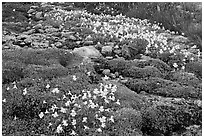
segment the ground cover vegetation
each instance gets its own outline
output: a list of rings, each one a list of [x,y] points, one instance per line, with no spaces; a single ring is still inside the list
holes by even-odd
[[[202,136],[202,31],[201,20],[202,8],[201,3],[112,3],[98,2],[94,3],[48,2],[37,3],[33,2],[3,2],[2,7],[2,135],[11,136],[109,136]]]

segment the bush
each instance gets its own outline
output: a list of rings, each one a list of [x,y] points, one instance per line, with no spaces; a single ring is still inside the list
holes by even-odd
[[[123,71],[122,74],[122,75],[126,77],[139,78],[154,77],[162,77],[162,73],[156,68],[151,66],[147,66],[143,68],[134,67],[134,66],[128,69]]]
[[[176,106],[166,105],[159,105],[146,108],[148,109],[142,110],[142,114],[143,124],[142,132],[147,135],[172,135],[172,132],[178,132],[185,128],[185,127],[195,123],[196,124],[200,124],[201,118],[201,110],[199,107],[195,107],[187,104],[188,105],[180,105]]]
[[[3,84],[12,82],[17,81],[21,79],[25,76],[25,72],[24,74],[23,69],[25,66],[26,65],[21,62],[19,62],[11,60],[10,61],[6,61],[2,63],[2,82]]]
[[[161,24],[160,26],[165,28],[166,29],[177,32],[181,34],[184,32],[185,36],[189,37],[192,42],[197,45],[198,45],[200,50],[202,50],[201,43],[202,39],[201,18],[202,13],[201,12],[202,10],[198,7],[201,6],[201,3],[177,3],[173,2],[173,3],[168,2],[160,3],[155,2],[153,2],[148,3],[136,3],[133,8],[125,14],[129,17],[133,17],[143,19],[147,19],[152,23],[156,23],[154,22]]]

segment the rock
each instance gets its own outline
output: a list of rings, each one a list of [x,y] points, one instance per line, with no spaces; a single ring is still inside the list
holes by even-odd
[[[188,38],[187,38],[183,36],[179,35],[180,36],[175,36],[172,41],[174,42],[181,43],[187,43],[189,41]]]
[[[30,44],[32,41],[31,37],[29,37],[24,40],[24,41],[26,44]]]
[[[35,29],[31,29],[25,32],[22,33],[28,35],[35,33],[37,31]]]
[[[115,49],[113,52],[118,55],[119,55],[123,52],[119,49]]]
[[[55,45],[57,48],[61,48],[63,46],[61,42],[56,42]]]
[[[85,41],[83,44],[86,46],[91,45],[93,45],[93,41]]]
[[[77,39],[75,36],[71,35],[67,36],[67,39],[70,40],[76,41]]]
[[[35,18],[38,20],[41,20],[43,17],[42,18],[43,14],[42,12],[38,12],[35,14]]]
[[[30,9],[26,12],[29,14],[30,14],[36,11],[37,10],[32,9]]]
[[[110,70],[108,69],[104,69],[102,73],[103,74],[109,76],[110,74]]]
[[[113,50],[112,46],[103,46],[101,52],[104,56],[111,56],[112,54],[112,50]]]
[[[102,56],[100,52],[93,46],[83,46],[85,47],[75,48],[73,51],[73,53],[75,53],[83,57],[94,58],[98,58]]]
[[[34,26],[32,27],[37,30],[43,28],[42,24],[38,23],[40,24],[38,24]]]
[[[106,56],[106,59],[110,60],[114,58],[111,56]]]

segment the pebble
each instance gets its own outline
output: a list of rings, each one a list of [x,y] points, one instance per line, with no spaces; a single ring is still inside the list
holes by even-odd
[[[110,74],[110,70],[108,69],[104,69],[102,73],[103,74],[109,76]]]
[[[42,12],[37,12],[35,15],[36,19],[40,19],[38,20],[42,19]]]
[[[92,45],[93,45],[93,41],[85,41],[84,44],[85,46]]]
[[[110,56],[112,53],[112,49],[113,51],[112,46],[103,46],[101,52],[102,54],[106,56]]]
[[[41,29],[43,27],[42,24],[38,24],[32,27],[35,29]]]

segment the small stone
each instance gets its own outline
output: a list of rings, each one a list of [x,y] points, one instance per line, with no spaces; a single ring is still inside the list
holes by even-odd
[[[118,54],[118,55],[122,53],[123,52],[119,49],[115,49],[113,52],[116,54]]]
[[[113,48],[118,49],[119,49],[119,46],[117,45]]]
[[[27,38],[23,41],[27,44],[31,43],[32,41],[33,40],[29,37]]]
[[[30,14],[36,11],[37,10],[32,9],[30,9],[26,12],[29,14]]]
[[[114,58],[112,56],[108,56],[107,55],[106,59],[110,60]]]
[[[114,80],[116,77],[116,75],[112,73],[110,75]]]
[[[78,39],[72,35],[70,35],[67,37],[69,40],[73,40],[74,41]]]
[[[42,12],[37,12],[35,15],[36,19],[42,19]]]
[[[117,72],[115,72],[115,76],[118,77],[119,77],[119,73]]]
[[[61,48],[63,46],[61,42],[56,42],[55,45],[57,48]]]
[[[23,34],[27,34],[27,35],[35,33],[35,29],[31,29],[25,32],[23,32]]]
[[[84,44],[85,46],[92,45],[93,45],[93,41],[85,41]]]
[[[110,70],[108,69],[104,69],[102,73],[103,74],[109,76],[110,74]]]
[[[35,29],[37,29],[37,30],[42,28],[43,27],[42,24],[38,24],[32,27]]]
[[[34,5],[29,8],[34,9],[38,8],[38,6],[34,6]]]
[[[103,55],[108,56],[112,55],[112,46],[103,46],[101,52]]]

